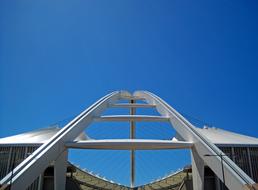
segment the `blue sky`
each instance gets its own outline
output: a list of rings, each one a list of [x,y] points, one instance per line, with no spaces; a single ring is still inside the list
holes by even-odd
[[[2,0],[0,4],[0,137],[6,136],[44,127],[77,114],[101,97],[109,92],[120,89],[125,89],[131,91],[142,89],[153,92],[165,100],[180,112],[196,117],[217,127],[257,137],[258,109],[258,5],[257,1],[232,0],[198,1],[185,0],[139,1],[109,1],[89,0],[61,1],[57,0],[19,1]]]

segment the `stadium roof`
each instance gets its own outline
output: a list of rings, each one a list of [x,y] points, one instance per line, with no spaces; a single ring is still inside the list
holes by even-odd
[[[46,142],[60,130],[61,128],[54,126],[55,127],[51,127],[35,130],[17,135],[12,136],[3,138],[0,138],[0,144],[15,144],[15,145],[19,144],[24,145],[24,144],[35,145],[42,144]],[[82,133],[75,139],[78,140],[86,140],[89,138],[84,134],[86,133]]]
[[[213,143],[217,145],[226,146],[258,146],[258,138],[248,136],[239,134],[221,129],[212,127],[213,128],[204,127],[203,129],[199,128],[196,129],[201,133]]]

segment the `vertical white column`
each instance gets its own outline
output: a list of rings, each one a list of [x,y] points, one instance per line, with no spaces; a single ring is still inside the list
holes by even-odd
[[[64,152],[60,154],[58,158],[55,160],[54,165],[54,190],[65,190],[66,183],[66,179],[67,163],[67,158],[68,152],[66,149]]]
[[[204,162],[198,154],[194,147],[193,147],[191,152],[192,166],[192,170],[193,186],[193,190],[204,190]]]
[[[252,168],[252,164],[251,159],[250,151],[249,147],[247,147],[248,161],[249,163],[250,175],[251,178],[254,179]]]
[[[43,173],[39,175],[38,184],[38,188],[36,189],[41,190],[42,190],[43,183],[44,177],[44,171]]]
[[[11,168],[12,163],[11,162],[12,154],[13,150],[12,152],[13,147],[10,147],[9,153],[7,154],[9,154],[8,157],[8,161],[7,165],[6,174],[10,172],[9,171]]]

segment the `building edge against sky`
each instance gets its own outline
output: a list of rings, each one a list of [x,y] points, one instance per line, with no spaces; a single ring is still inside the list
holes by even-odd
[[[181,115],[160,98],[152,93],[144,91],[138,91],[133,94],[123,91],[117,91],[105,96],[79,115],[62,129],[56,128],[49,128],[30,132],[0,139],[0,175],[2,188],[21,189],[48,189],[52,185],[54,189],[65,189],[65,182],[71,188],[92,189],[96,188],[103,189],[128,189],[130,188],[97,177],[79,169],[67,162],[67,148],[75,148],[116,149],[125,149],[131,151],[131,161],[133,164],[134,158],[134,150],[141,149],[190,149],[192,153],[191,181],[193,182],[193,186],[187,184],[185,175],[180,176],[181,181],[175,182],[175,180],[161,180],[155,182],[141,187],[133,187],[140,189],[165,189],[177,189],[181,188],[190,189],[223,189],[222,181],[228,189],[257,189],[258,175],[258,139],[234,133],[216,128],[196,128]],[[123,141],[99,141],[88,138],[85,134],[81,133],[86,126],[93,122],[112,122],[129,121],[131,129],[131,138]],[[177,132],[177,137],[170,141],[159,141],[134,139],[133,131],[136,123],[142,121],[153,122],[157,121],[162,122],[169,122]],[[124,107],[130,109],[130,115],[116,115],[102,116],[101,113],[106,109],[111,107]],[[136,109],[141,107],[149,108],[153,106],[161,114],[158,116],[134,115]],[[83,183],[77,176],[86,176],[96,182],[94,186],[87,182]],[[119,104],[116,102],[122,99],[128,100],[128,104]],[[77,177],[75,182],[70,180],[74,173]],[[138,100],[143,100],[146,104],[137,103]],[[40,175],[33,176],[35,172]],[[172,179],[173,175],[166,178]],[[100,186],[103,182],[106,186]],[[132,166],[130,171],[134,172]]]

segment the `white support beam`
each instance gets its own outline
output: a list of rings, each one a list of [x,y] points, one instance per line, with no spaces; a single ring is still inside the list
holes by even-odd
[[[189,149],[194,145],[190,142],[179,141],[165,140],[156,140],[136,139],[113,139],[111,140],[108,139],[104,140],[91,140],[72,142],[68,142],[64,145],[68,148],[89,149],[99,149],[120,150],[152,150],[171,149]]]
[[[173,108],[160,98],[152,93],[145,91],[138,91],[134,93],[134,96],[139,96],[145,98],[147,103],[156,105],[157,110],[161,115],[168,116],[173,127],[177,132],[184,140],[193,142],[195,147],[196,151],[201,158],[213,171],[222,181],[223,179],[223,173],[226,179],[224,184],[231,190],[242,190],[247,189],[254,190],[258,190],[257,184],[240,168],[231,160],[227,156],[223,156],[223,160],[222,165],[223,163],[224,173],[221,169],[221,161],[219,157],[220,154],[224,153],[215,145],[211,142],[204,136],[197,131],[195,126],[194,126],[179,113]],[[218,155],[218,156],[205,157],[205,155]]]
[[[67,148],[98,149],[137,150],[176,149],[192,148],[193,169],[198,178],[195,178],[195,189],[199,188],[202,189],[202,168],[199,168],[200,163],[205,162],[221,180],[225,175],[225,185],[231,190],[242,190],[246,189],[258,190],[257,184],[231,160],[227,156],[223,156],[222,162],[217,155],[221,155],[222,151],[204,136],[198,132],[195,127],[174,109],[157,96],[151,93],[144,91],[137,91],[132,97],[127,91],[116,91],[105,96],[98,101],[75,118],[48,141],[41,146],[21,163],[11,172],[4,177],[0,182],[1,186],[8,186],[12,180],[11,190],[24,190],[55,160],[55,190],[64,189],[65,180],[64,178],[65,168],[63,164],[68,157],[62,154]],[[169,121],[177,132],[185,141],[157,140],[139,140],[135,139],[121,140],[91,140],[74,142],[74,139],[89,125],[94,121],[125,121],[134,122],[138,121],[161,122]],[[144,100],[150,105],[155,105],[157,110],[162,116],[127,115],[100,116],[105,109],[122,99],[135,100]],[[204,155],[215,155],[207,157]]]
[[[66,184],[66,177],[67,165],[67,161],[68,151],[66,150],[60,154],[58,158],[54,161],[54,190],[65,190]]]
[[[45,173],[40,174],[38,181],[39,179],[38,183],[38,187],[37,190],[42,190],[43,188],[44,174]]]
[[[114,104],[110,105],[110,107],[117,108],[153,108],[156,106],[152,104],[148,104],[132,103],[121,103],[119,104]]]
[[[105,96],[99,100],[91,106],[76,117],[70,122],[48,141],[41,146],[21,163],[11,172],[4,177],[0,182],[1,185],[8,185],[12,180],[12,190],[26,190],[27,187],[48,167],[50,163],[57,159],[60,154],[65,150],[64,142],[73,140],[93,121],[94,117],[98,116],[111,104],[115,102],[125,96],[130,96],[129,92],[123,91],[116,91]]]
[[[168,122],[169,120],[169,118],[165,116],[159,116],[141,115],[107,115],[105,116],[95,117],[95,121],[101,122],[120,121],[118,122],[129,121],[148,122]]]
[[[194,147],[191,152],[192,166],[192,176],[193,186],[193,190],[204,190],[204,163],[203,159],[199,156]]]

